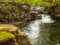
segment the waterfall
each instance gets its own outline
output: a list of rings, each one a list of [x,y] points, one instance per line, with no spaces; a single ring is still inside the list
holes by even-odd
[[[28,35],[30,38],[33,44],[34,45],[36,45],[37,42],[39,37],[39,31],[40,29],[39,28],[40,20],[36,20],[32,22],[28,25],[29,26],[22,29],[23,31],[28,33]]]
[[[42,16],[42,22],[45,23],[54,23],[55,21],[51,19],[51,16],[45,14],[43,15]]]
[[[33,21],[26,27],[21,29],[23,30],[22,31],[26,32],[30,38],[31,41],[33,45],[48,45],[45,43],[47,43],[49,39],[48,38],[47,36],[49,36],[48,32],[49,33],[47,30],[49,30],[49,29],[45,27],[49,27],[50,24],[48,23],[54,23],[54,19],[53,21],[49,15],[42,15],[42,19]],[[46,26],[45,24],[46,22]],[[45,32],[44,33],[44,31],[45,31]],[[43,33],[45,34],[42,34]],[[45,36],[44,37],[44,35],[45,35]],[[45,38],[46,38],[46,39],[45,40]]]

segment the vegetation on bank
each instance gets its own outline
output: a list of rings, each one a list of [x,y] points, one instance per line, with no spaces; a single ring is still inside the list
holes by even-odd
[[[31,8],[31,7],[35,7],[35,6],[42,6],[42,7],[46,7],[45,10],[47,9],[48,12],[50,13],[50,15],[52,15],[52,13],[55,9],[56,6],[58,6],[58,3],[60,5],[60,1],[59,0],[33,0],[31,1],[31,0],[2,0],[0,1],[0,19],[1,21],[0,22],[17,22],[17,21],[23,21],[24,22],[24,20],[27,20],[27,19],[30,20],[31,19],[31,17],[34,18],[34,16],[31,16],[31,14],[29,12]],[[25,6],[25,3],[23,7],[25,6],[25,9],[21,7],[22,5],[21,5],[21,2],[25,2],[28,6]],[[27,16],[29,17],[27,18]],[[52,9],[53,8],[53,9]],[[58,12],[58,11],[57,11]],[[54,15],[55,15],[55,14]],[[28,15],[29,15],[29,16]]]
[[[30,5],[27,3],[28,6],[25,7],[25,9],[21,7],[22,6],[21,3],[16,3],[16,2],[13,2],[13,3],[12,2],[0,2],[0,22],[17,22],[17,21],[20,21],[21,22],[23,21],[24,22],[25,20],[30,20],[36,18],[36,16],[31,16],[29,12],[30,11],[30,8],[31,8]],[[52,5],[52,7],[51,6],[49,3],[48,5],[46,4],[46,5],[44,3],[45,7],[46,7],[47,11],[50,11],[50,14],[52,12],[52,7],[54,7],[54,5]],[[47,8],[48,6],[49,8]],[[42,4],[43,4],[43,3]],[[41,5],[40,5],[41,6]],[[43,5],[42,5],[43,6]],[[47,5],[47,6],[46,5]],[[51,8],[50,7],[51,7]],[[35,14],[36,15],[36,14]],[[29,15],[29,16],[28,15]],[[28,16],[28,17],[27,17]]]
[[[31,0],[33,1],[29,0],[2,0],[0,1],[7,2],[17,2],[15,3],[25,2],[29,4],[31,5],[29,6],[42,6],[49,5],[49,2],[58,3],[60,3],[60,0]]]

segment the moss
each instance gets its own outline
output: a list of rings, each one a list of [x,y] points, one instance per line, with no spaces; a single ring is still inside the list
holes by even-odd
[[[0,42],[4,42],[10,39],[14,39],[16,37],[14,35],[5,31],[0,31]]]

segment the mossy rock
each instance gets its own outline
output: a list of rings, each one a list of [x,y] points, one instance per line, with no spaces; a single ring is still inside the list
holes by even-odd
[[[16,26],[9,24],[0,24],[0,31],[3,31],[1,30],[6,31],[16,31],[20,30],[20,28]]]
[[[5,31],[0,31],[0,42],[5,42],[9,40],[10,39],[14,39],[16,37],[11,33],[9,33]]]
[[[15,35],[9,32],[4,31],[0,31],[0,45],[32,45],[27,34],[28,33],[23,32],[19,32],[21,33]]]
[[[30,41],[26,32],[20,32],[22,31],[19,32],[20,29],[17,27],[13,25],[9,24],[0,24],[0,45],[28,45],[32,45]],[[11,32],[12,32],[12,33],[11,34]],[[24,42],[24,40],[25,40],[25,41]],[[16,44],[16,43],[17,43],[18,44]]]

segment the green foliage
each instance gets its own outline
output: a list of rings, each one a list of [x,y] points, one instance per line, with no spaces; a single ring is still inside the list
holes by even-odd
[[[3,5],[4,5],[1,10],[1,13],[4,14],[10,14],[12,10],[12,5],[8,3],[4,3]]]
[[[31,0],[33,1],[29,0],[16,0],[15,2],[21,3],[19,2],[25,2],[31,5],[32,6],[44,6],[48,3],[49,6],[49,2],[45,2],[44,0]],[[60,0],[51,0],[51,1],[56,3],[56,2],[60,3]]]
[[[14,15],[18,15],[19,11],[20,12],[18,7],[18,3],[15,4],[15,7],[13,3],[9,2],[5,3],[7,2],[3,3],[4,6],[2,8],[1,7],[0,14],[6,15],[10,15],[10,14]]]
[[[32,6],[44,6],[45,4],[46,3],[42,0],[31,0],[33,1],[29,0],[23,0],[20,2],[25,2],[31,5]]]
[[[31,5],[32,6],[45,6],[47,3],[45,0],[4,0],[2,1],[9,2],[17,2],[15,3],[25,2]],[[56,4],[56,2],[60,3],[60,0],[51,0],[51,2],[55,2]],[[50,1],[49,0],[49,2],[50,2]],[[48,4],[49,4],[50,3],[48,3]]]

